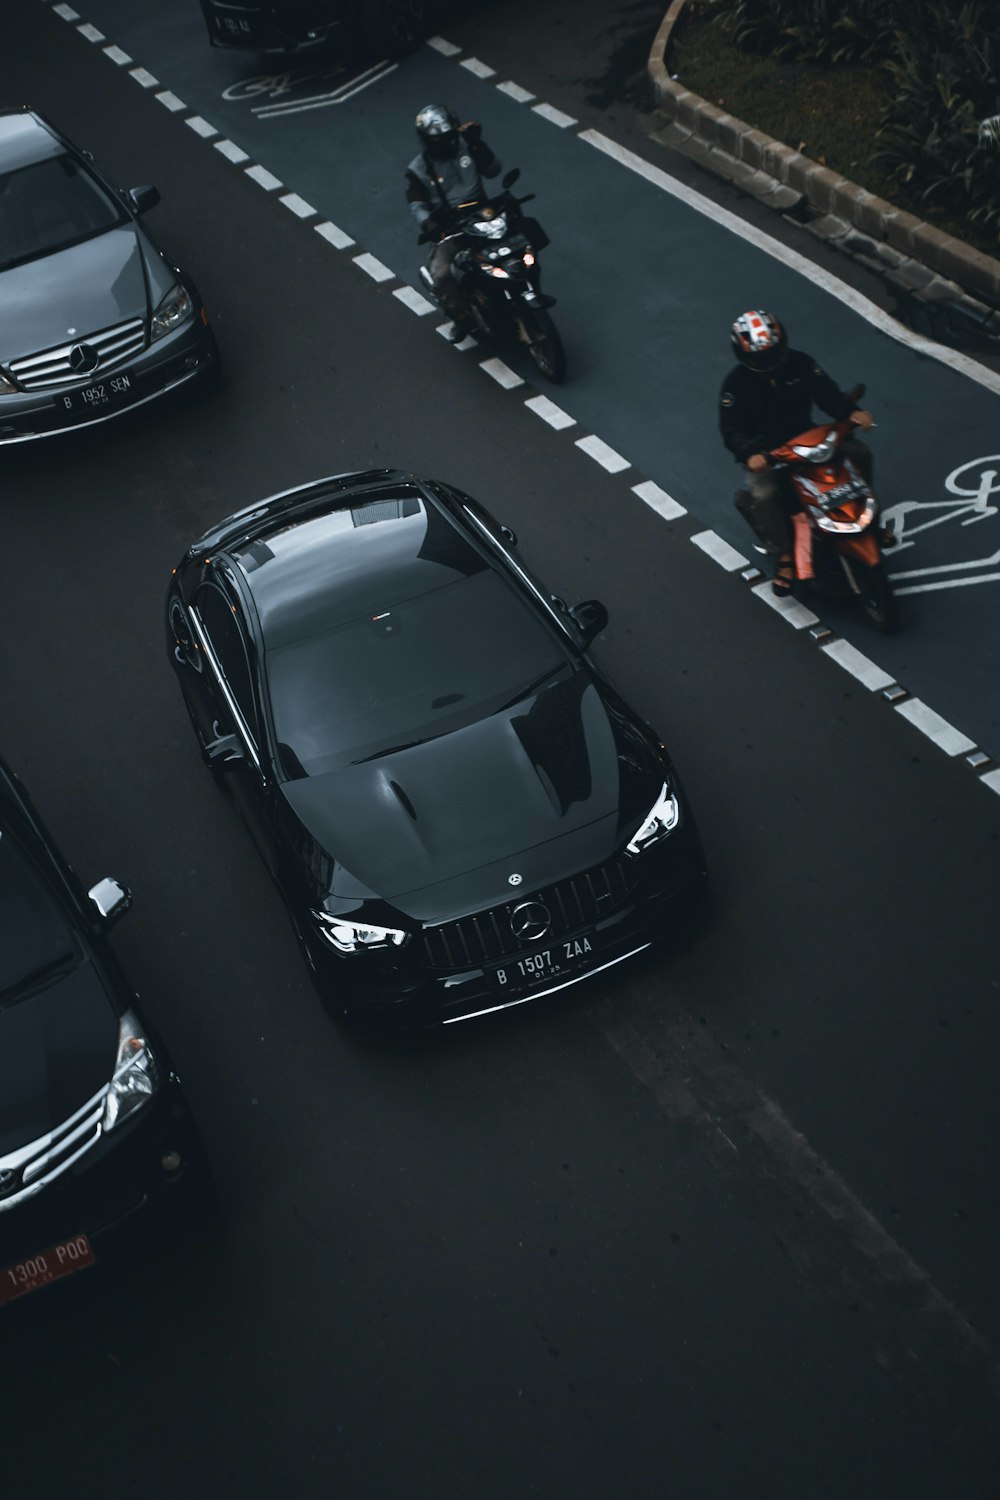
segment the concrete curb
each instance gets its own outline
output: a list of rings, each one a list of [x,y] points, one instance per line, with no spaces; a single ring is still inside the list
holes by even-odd
[[[871,248],[886,247],[887,255],[877,257],[892,265],[893,259],[909,258],[954,283],[986,304],[983,310],[1000,309],[1000,262],[908,213],[715,106],[671,79],[665,63],[666,50],[687,0],[672,0],[652,43],[647,68],[659,109],[673,122],[680,139],[686,134],[708,149],[707,166],[712,167],[711,156],[717,152],[742,165],[742,173],[726,172],[731,181],[757,173],[774,180],[781,190],[803,196],[820,213],[855,228],[874,242]],[[780,190],[775,206],[781,207]]]

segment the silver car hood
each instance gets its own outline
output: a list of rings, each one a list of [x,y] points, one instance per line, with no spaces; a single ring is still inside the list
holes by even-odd
[[[0,273],[0,360],[2,364],[75,340],[135,317],[147,318],[150,310],[141,237],[133,225],[125,225],[74,246]],[[171,282],[146,262],[158,281]]]

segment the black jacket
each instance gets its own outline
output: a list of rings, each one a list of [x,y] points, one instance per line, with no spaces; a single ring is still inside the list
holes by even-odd
[[[432,215],[440,229],[448,227],[456,206],[465,201],[485,197],[482,179],[500,175],[501,163],[480,136],[478,123],[470,122],[459,131],[459,150],[454,158],[436,159],[423,152],[411,162],[406,173],[406,195],[411,213],[421,228]]]
[[[789,350],[785,362],[776,373],[769,375],[753,372],[738,364],[727,377],[720,394],[719,426],[725,445],[742,464],[753,454],[775,448],[800,432],[814,426],[813,403],[836,421],[844,420],[856,406],[836,385],[811,356],[801,351]]]

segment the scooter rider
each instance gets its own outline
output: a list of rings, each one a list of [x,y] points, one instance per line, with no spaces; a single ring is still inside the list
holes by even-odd
[[[452,262],[462,240],[443,238],[454,231],[457,205],[486,197],[482,179],[499,176],[501,163],[483,140],[478,122],[460,124],[456,116],[446,108],[432,103],[418,111],[415,123],[421,150],[406,170],[406,194],[411,212],[427,238],[436,241],[428,265],[441,305],[454,322],[449,338],[457,343],[469,332],[464,298],[452,272]]]
[[[725,379],[720,396],[719,424],[723,442],[746,469],[746,487],[737,492],[735,505],[757,535],[778,556],[772,588],[777,595],[789,594],[794,580],[790,515],[797,506],[794,491],[782,474],[770,471],[767,452],[813,425],[813,403],[838,422],[848,419],[863,431],[874,425],[870,412],[856,408],[848,395],[842,392],[809,354],[789,348],[786,333],[777,316],[758,309],[741,314],[732,325],[730,338],[738,363]],[[854,437],[844,447],[867,482],[871,482],[873,459],[870,450]]]

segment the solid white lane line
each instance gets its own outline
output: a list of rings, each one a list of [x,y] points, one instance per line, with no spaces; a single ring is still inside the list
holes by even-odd
[[[578,137],[696,211],[707,217],[817,285],[897,341],[956,370],[996,394],[1000,394],[1000,373],[991,372],[963,354],[939,345],[904,327],[861,293],[801,254],[771,238],[762,230],[746,222],[730,211],[716,204],[599,132],[587,129],[579,132]]]
[[[122,66],[132,62],[132,58],[122,49],[116,45],[109,45],[103,49],[105,55],[117,65]]]
[[[145,89],[159,86],[159,80],[146,69],[140,66],[130,70],[130,76]]]
[[[203,139],[208,139],[219,134],[218,130],[201,116],[194,115],[187,118],[184,123]]]
[[[881,690],[892,685],[896,680],[845,640],[839,639],[821,646],[821,650],[869,690],[873,692]]]
[[[524,405],[557,431],[576,425],[575,419],[544,395],[540,395],[526,401]]]
[[[441,37],[436,35],[427,39],[427,45],[441,54],[446,57],[452,57],[458,55],[462,49]]]
[[[507,366],[503,361],[494,357],[481,362],[480,367],[500,385],[505,389],[513,389],[524,384],[523,379]]]
[[[93,43],[103,42],[106,38],[97,28],[89,23],[87,23],[77,27],[78,32],[86,39]]]
[[[925,584],[893,587],[893,592],[896,597],[959,587],[983,584],[1000,580],[1000,572],[959,578],[955,577]]]
[[[819,624],[818,616],[797,601],[787,596],[778,596],[774,594],[770,580],[753,587],[751,591],[755,596],[784,618],[797,630]]]
[[[245,175],[256,183],[267,192],[275,191],[283,186],[281,180],[257,163],[245,170]]]
[[[910,698],[894,706],[896,710],[948,755],[953,757],[976,748],[975,743],[939,715],[920,699]]]
[[[495,76],[495,70],[476,58],[472,57],[463,60],[459,65],[472,73],[483,80]]]
[[[534,113],[563,129],[566,129],[578,123],[576,119],[546,103],[540,103],[532,107]]]
[[[315,232],[337,249],[345,249],[352,246],[357,242],[329,220],[315,226]]]
[[[403,286],[394,290],[393,295],[418,316],[425,316],[435,310],[433,304],[412,287],[408,286]]]
[[[734,572],[748,565],[748,559],[740,553],[713,530],[709,529],[694,535],[689,540],[728,572]]]
[[[528,103],[537,96],[509,80],[496,85],[498,90],[504,93],[519,103]]]
[[[296,193],[292,192],[282,196],[279,200],[284,207],[301,219],[312,217],[317,213],[314,207]]]
[[[249,154],[233,142],[227,139],[223,139],[214,143],[215,148],[233,164],[240,164],[249,160]]]
[[[606,470],[611,473],[618,473],[630,467],[630,462],[595,435],[592,434],[577,440],[575,445],[598,463]]]
[[[171,113],[177,113],[187,108],[183,101],[170,90],[164,90],[155,96],[157,100]]]
[[[372,279],[379,283],[395,279],[395,273],[382,262],[368,252],[364,252],[352,258],[353,262]]]
[[[632,487],[632,491],[663,519],[670,521],[686,515],[686,509],[676,501],[653,481],[645,481]]]

